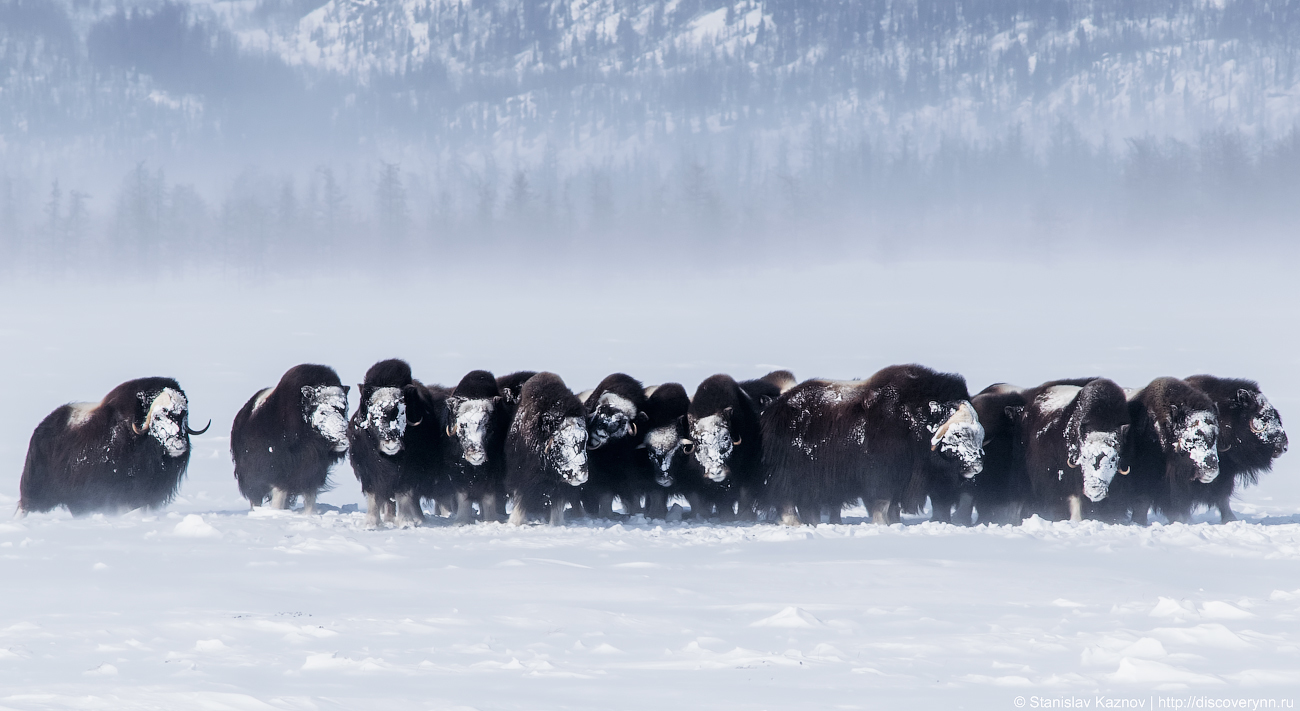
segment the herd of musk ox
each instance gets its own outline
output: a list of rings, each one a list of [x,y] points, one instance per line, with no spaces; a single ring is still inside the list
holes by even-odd
[[[301,497],[304,512],[312,513],[333,465],[348,457],[367,500],[367,525],[415,525],[427,520],[423,503],[459,524],[506,520],[517,525],[540,519],[562,525],[566,513],[611,519],[617,498],[626,513],[665,519],[670,497],[684,497],[694,518],[776,520],[785,525],[839,523],[843,506],[863,501],[874,523],[891,524],[930,505],[934,521],[1019,524],[1026,516],[1145,524],[1152,509],[1173,521],[1187,521],[1197,506],[1217,507],[1222,521],[1235,520],[1229,503],[1238,484],[1255,482],[1288,447],[1280,416],[1253,381],[1206,376],[1158,378],[1139,390],[1126,390],[1105,377],[1059,380],[1026,389],[998,383],[971,397],[963,377],[915,365],[890,366],[862,381],[797,380],[786,370],[741,383],[722,373],[703,380],[692,396],[677,382],[648,387],[626,374],[612,374],[587,393],[576,394],[554,373],[521,372],[501,377],[474,370],[452,388],[422,384],[402,359],[376,362],[359,386],[357,410],[348,418],[348,388],[329,366],[299,365],[287,371],[276,386],[256,392],[233,419],[231,450],[239,491],[254,506],[289,507]],[[190,429],[186,395],[172,378],[145,378],[121,384],[97,404],[64,404],[38,425],[31,440],[20,483],[20,514],[65,506],[74,514],[165,506],[176,494],[190,456]]]

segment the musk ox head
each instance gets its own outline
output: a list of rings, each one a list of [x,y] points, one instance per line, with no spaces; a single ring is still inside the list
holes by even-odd
[[[543,453],[547,461],[559,474],[562,481],[573,486],[579,486],[588,480],[588,468],[586,448],[588,437],[585,417],[571,416],[570,417],[554,418],[554,422],[547,422],[553,418],[544,418],[544,426],[552,432],[547,438],[543,447]]]
[[[644,412],[639,412],[635,404],[629,400],[613,392],[603,392],[588,414],[588,449],[597,449],[609,441],[627,437],[636,437],[639,423],[643,424],[647,418]]]
[[[1195,470],[1194,480],[1202,483],[1211,483],[1219,474],[1219,465],[1217,448],[1218,426],[1216,414],[1208,410],[1191,409],[1174,405],[1172,409],[1170,421],[1172,430],[1169,434],[1168,447],[1175,455]]]
[[[403,440],[407,426],[407,409],[403,389],[396,387],[380,387],[373,390],[366,404],[366,417],[362,425],[374,433],[381,453],[392,457],[401,452],[404,446]]]
[[[1121,471],[1119,467],[1121,450],[1128,425],[1124,425],[1117,431],[1082,431],[1079,438],[1069,442],[1067,446],[1070,466],[1080,468],[1083,480],[1083,492],[1090,501],[1099,502],[1107,496],[1109,486],[1115,475]],[[1127,474],[1127,469],[1121,472]]]
[[[683,438],[684,416],[672,424],[652,429],[647,432],[640,447],[644,448],[653,466],[656,484],[663,487],[670,487],[675,483],[671,471],[673,463],[685,444],[692,444],[691,440]]]
[[[314,430],[329,442],[335,452],[343,452],[348,449],[347,430],[347,386],[301,386],[303,419]]]
[[[689,439],[683,445],[686,454],[692,454],[702,467],[707,478],[718,483],[725,481],[730,472],[729,463],[734,447],[740,444],[740,440],[734,439],[731,432],[731,420],[733,409],[728,407],[718,413],[697,419],[693,416],[688,416]]]
[[[480,466],[488,461],[486,441],[490,438],[493,414],[503,403],[503,397],[481,398],[473,399],[464,397],[452,396],[446,400],[449,418],[446,432],[449,437],[455,437],[461,446],[463,459],[472,466]]]
[[[1237,394],[1237,399],[1247,416],[1247,422],[1251,438],[1272,449],[1272,456],[1276,458],[1288,450],[1288,438],[1283,426],[1279,413],[1262,393],[1240,388]],[[1239,441],[1248,441],[1245,434],[1239,432],[1235,434]]]
[[[147,435],[157,440],[169,457],[178,457],[186,453],[190,446],[188,434],[198,432],[189,429],[187,425],[187,401],[184,393],[169,387],[164,387],[160,391],[147,393],[143,392],[136,394],[147,411],[142,425],[131,424],[132,430],[138,435]]]
[[[929,405],[931,415],[946,416],[939,424],[933,427],[933,435],[930,440],[930,449],[957,463],[964,478],[972,478],[982,470],[984,431],[973,406],[969,401],[963,400],[946,405],[931,401]]]

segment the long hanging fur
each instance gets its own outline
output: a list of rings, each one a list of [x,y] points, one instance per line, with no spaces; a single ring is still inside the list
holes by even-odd
[[[1231,500],[1238,485],[1255,485],[1260,475],[1271,470],[1273,461],[1288,450],[1288,441],[1280,416],[1264,396],[1256,382],[1244,379],[1222,378],[1209,375],[1197,375],[1184,379],[1188,384],[1209,396],[1217,407],[1219,418],[1219,439],[1220,475],[1210,484],[1191,483],[1192,504],[1218,508],[1221,523],[1238,519],[1231,509]],[[1252,420],[1260,425],[1258,433],[1252,429]],[[1184,516],[1190,516],[1191,510],[1178,512]]]
[[[179,431],[178,442],[183,442],[183,451],[174,457],[144,426],[150,405],[167,388],[186,398],[176,379],[153,377],[128,381],[114,388],[98,404],[76,403],[58,407],[39,424],[32,435],[20,481],[19,512],[42,512],[64,505],[76,516],[97,512],[120,512],[142,507],[159,508],[173,501],[190,459],[188,407],[170,417]]]
[[[442,426],[446,437],[442,455],[442,465],[448,473],[456,498],[456,522],[469,523],[472,519],[471,503],[477,503],[485,521],[500,521],[503,517],[506,498],[505,485],[505,438],[513,413],[513,407],[502,394],[496,378],[489,371],[475,370],[465,375],[447,397]],[[476,464],[468,459],[466,444],[474,445],[456,418],[458,410],[464,403],[478,408],[484,415],[481,447],[482,461]]]
[[[687,495],[681,483],[685,480],[688,456],[683,452],[682,441],[688,437],[687,418],[691,400],[680,383],[665,383],[646,390],[648,394],[645,406],[647,418],[638,451],[646,461],[655,485],[646,495],[646,517],[656,519],[666,518],[668,497],[675,494]]]
[[[692,441],[681,486],[691,503],[693,516],[706,517],[715,513],[724,518],[730,518],[733,514],[747,520],[756,517],[755,506],[760,496],[763,482],[760,464],[762,448],[758,407],[733,378],[723,373],[706,378],[698,387],[689,407],[687,423]],[[713,481],[707,475],[702,460],[704,449],[698,439],[698,428],[705,419],[717,417],[733,443],[723,462],[727,472],[723,481]]]
[[[529,515],[549,512],[551,523],[563,523],[565,504],[578,501],[577,487],[582,481],[572,484],[566,481],[556,463],[556,451],[562,444],[556,438],[566,421],[580,420],[583,424],[582,440],[585,445],[585,409],[582,403],[557,374],[543,372],[526,379],[520,391],[517,410],[507,434],[505,451],[506,473],[506,487],[515,503],[510,521],[517,524],[525,523]],[[585,470],[581,478],[585,480]]]
[[[1023,389],[1005,384],[996,384],[984,389],[971,400],[985,431],[984,447],[985,457],[983,470],[971,480],[969,488],[980,523],[1020,524],[1025,506],[1032,496],[1032,490],[1024,464],[1020,425],[1026,403]]]
[[[612,514],[612,500],[618,496],[628,513],[640,512],[640,500],[655,484],[645,456],[636,449],[642,440],[637,436],[638,428],[644,428],[648,420],[644,387],[641,382],[623,373],[615,373],[604,378],[583,403],[587,413],[589,435],[588,462],[590,477],[579,493],[587,515],[609,518]]]
[[[346,452],[310,424],[312,402],[310,393],[321,387],[339,387],[346,397],[347,388],[333,369],[322,365],[302,364],[289,369],[275,386],[258,392],[251,397],[235,417],[231,432],[231,452],[234,465],[234,475],[241,493],[252,505],[261,505],[272,497],[272,489],[279,489],[291,498],[297,496],[314,496],[327,488],[330,468],[346,457]],[[346,400],[340,417],[346,422]]]

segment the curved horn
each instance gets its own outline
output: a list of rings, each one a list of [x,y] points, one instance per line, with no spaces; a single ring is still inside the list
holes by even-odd
[[[742,438],[738,438],[732,441],[733,446],[738,446],[742,443],[743,439],[743,436]]]
[[[931,440],[931,450],[934,451],[950,427],[951,419],[949,419],[937,430]]]
[[[1068,455],[1066,463],[1069,468],[1078,468],[1080,464],[1076,461],[1071,461],[1071,459]]]
[[[451,425],[449,424],[445,426],[445,432],[447,437],[451,437],[452,435],[451,429]]]
[[[1258,435],[1263,433],[1267,428],[1262,426],[1256,428],[1256,418],[1252,418],[1249,423],[1250,430],[1254,433]]]
[[[1122,475],[1128,475],[1131,470],[1131,467],[1125,467],[1127,468],[1119,469],[1118,473]]]
[[[630,435],[634,437],[637,435],[637,427],[635,421],[630,422],[630,431],[631,429]]]
[[[158,398],[156,395],[147,412],[142,426],[137,427],[133,421],[131,426],[134,433],[138,435],[142,435],[150,429],[157,407]]]
[[[143,435],[147,430],[147,428],[143,429],[139,427],[132,421],[131,426],[132,431],[137,435]]]
[[[195,430],[189,427],[188,422],[186,423],[185,427],[187,434],[192,435],[201,435],[205,433],[210,429],[212,422],[211,418],[206,426],[200,430]]]
[[[419,419],[419,420],[412,422],[408,420],[408,426],[414,427],[420,425],[423,421],[424,418]]]

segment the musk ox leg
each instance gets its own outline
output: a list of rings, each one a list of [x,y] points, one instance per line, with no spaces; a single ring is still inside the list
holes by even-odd
[[[619,498],[625,510],[625,514],[632,515],[646,511],[641,502],[641,498],[639,494],[628,494],[626,495],[620,495]]]
[[[598,512],[597,517],[602,519],[611,520],[615,518],[613,507],[614,496],[612,493],[604,492],[599,495]],[[551,519],[554,519],[554,511]],[[563,521],[561,517],[561,526]]]
[[[396,500],[385,497],[382,501],[382,517],[384,521],[389,524],[393,524],[396,520]]]
[[[756,503],[755,498],[748,487],[740,487],[738,492],[737,509],[737,519],[744,521],[757,521]]]
[[[1077,495],[1071,495],[1067,497],[1067,502],[1069,513],[1069,520],[1072,522],[1080,522],[1083,520],[1082,509],[1082,499]]]
[[[287,491],[277,487],[272,487],[271,508],[278,510],[283,510],[288,507],[289,495]]]
[[[1131,522],[1135,525],[1145,526],[1149,525],[1149,511],[1151,507],[1151,499],[1147,497],[1137,497],[1132,507]]]
[[[1024,506],[1024,501],[1014,501],[1008,504],[1006,511],[1006,523],[1013,525],[1017,525],[1023,524],[1024,516],[1023,512]]]
[[[1215,504],[1220,513],[1220,523],[1226,523],[1238,520],[1238,518],[1232,510],[1230,504],[1230,499],[1226,497]]]
[[[828,520],[828,524],[842,524],[842,514],[843,508],[842,504],[835,503],[829,507]]]
[[[952,519],[953,502],[945,497],[936,498],[931,496],[931,506],[932,512],[931,521],[947,523],[951,523]]]
[[[647,518],[662,520],[667,518],[667,504],[668,499],[666,491],[651,491],[646,494],[645,505],[645,514]]]
[[[498,499],[495,493],[485,493],[482,497],[479,503],[481,516],[484,522],[501,522],[501,514],[498,508]]]
[[[872,523],[880,525],[888,525],[890,522],[890,501],[885,499],[876,499],[871,502],[870,508]]]
[[[467,492],[461,491],[456,492],[456,506],[454,519],[454,524],[459,526],[473,523],[474,517],[473,507],[471,501]]]
[[[419,497],[411,492],[405,492],[397,495],[394,503],[395,513],[394,518],[397,525],[404,527],[408,525],[413,526],[419,526],[425,523],[425,519],[419,504]]]
[[[897,524],[901,523],[901,503],[897,501],[891,501],[888,511],[889,523],[892,524]]]
[[[973,495],[968,492],[962,492],[959,497],[955,513],[952,520],[954,524],[962,526],[971,526],[974,520],[973,516],[974,500]]]
[[[315,510],[317,495],[318,495],[316,491],[309,491],[304,494],[302,513],[305,515],[310,515],[315,514]]]
[[[692,517],[698,520],[704,520],[708,518],[711,511],[701,495],[693,493],[686,496]]]
[[[382,505],[377,495],[373,492],[366,492],[367,503],[366,526],[369,528],[379,528],[381,524]]]
[[[562,499],[555,499],[552,502],[549,514],[549,525],[554,526],[563,526],[565,523],[565,515],[566,501]]]
[[[794,503],[786,503],[781,506],[780,524],[784,526],[796,527],[802,525],[800,518],[797,513]]]
[[[508,519],[509,524],[515,526],[521,526],[527,524],[527,511],[520,496],[517,493],[513,498],[515,503]]]

